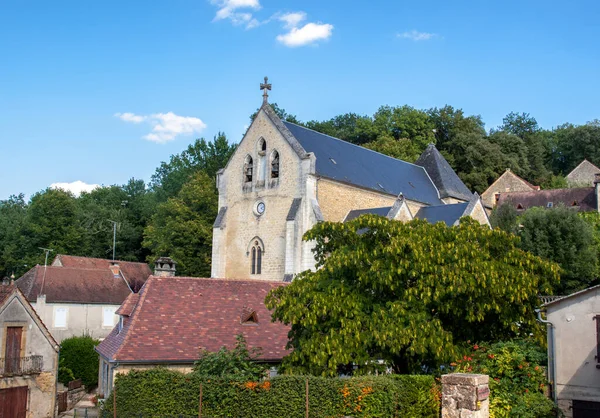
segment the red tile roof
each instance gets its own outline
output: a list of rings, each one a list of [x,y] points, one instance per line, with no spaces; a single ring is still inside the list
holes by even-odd
[[[62,255],[58,254],[52,262],[52,266],[60,266],[70,268],[97,269],[108,269],[114,263],[118,264],[123,275],[129,283],[133,290],[137,293],[147,278],[152,275],[152,271],[147,263],[116,260],[101,259],[97,258]]]
[[[580,211],[597,211],[598,205],[594,187],[586,187],[582,188],[577,188],[555,189],[526,192],[516,192],[500,193],[497,204],[499,205],[508,204],[515,208],[524,210],[533,207],[548,207],[548,203],[552,203],[552,207],[562,204],[567,207],[573,207]]]
[[[12,294],[13,291],[15,287],[14,282],[9,284],[10,285],[3,285],[0,281],[0,306],[4,302],[6,298],[8,298],[10,294]]]
[[[46,303],[98,303],[119,305],[132,293],[122,277],[115,277],[109,269],[93,269],[58,267],[48,266],[44,276],[44,266],[37,265],[16,281],[18,287],[30,302],[35,302],[40,292],[46,295]]]
[[[137,304],[139,300],[139,293],[130,293],[125,300],[115,313],[116,315],[130,316]]]
[[[201,349],[215,352],[224,346],[234,348],[237,334],[244,334],[249,348],[262,347],[261,360],[280,361],[289,351],[285,349],[288,339],[289,327],[277,322],[271,322],[271,314],[264,304],[264,299],[269,291],[286,283],[269,281],[164,277],[151,276],[139,294],[139,300],[130,317],[124,318],[121,333],[116,326],[109,336],[96,348],[102,356],[111,361],[149,363],[167,361],[189,363],[197,360]],[[258,323],[243,325],[240,316],[250,309],[257,314]]]

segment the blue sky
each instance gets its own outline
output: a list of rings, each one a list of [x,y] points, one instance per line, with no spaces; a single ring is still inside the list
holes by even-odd
[[[546,129],[568,121],[579,125],[600,116],[600,3],[596,1],[507,0],[487,1],[384,1],[248,0],[56,1],[0,0],[0,142],[2,149],[0,199],[22,192],[28,196],[55,183],[122,184],[132,177],[148,180],[159,163],[186,148],[196,137],[210,138],[223,130],[234,143],[240,140],[251,114],[261,103],[260,81],[267,74],[273,84],[271,99],[302,120],[326,119],[344,112],[371,114],[381,105],[408,105],[425,108],[450,104],[470,114],[481,114],[488,128],[497,126],[509,111],[530,112]]]

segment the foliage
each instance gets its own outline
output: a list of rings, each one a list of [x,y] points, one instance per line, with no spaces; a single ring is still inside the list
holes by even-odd
[[[357,372],[363,373],[378,367],[373,360],[382,359],[397,371],[421,370],[424,364],[435,368],[456,353],[456,344],[468,340],[491,340],[504,339],[531,332],[540,335],[542,328],[536,320],[534,311],[538,304],[537,294],[548,292],[558,279],[558,266],[517,248],[518,239],[510,234],[482,226],[470,218],[463,218],[459,226],[449,227],[442,223],[433,225],[421,220],[403,223],[372,215],[365,215],[347,223],[323,222],[307,232],[304,238],[315,242],[315,253],[318,270],[301,273],[290,285],[274,290],[267,296],[266,305],[273,310],[273,318],[291,326],[290,343],[293,352],[283,360],[289,370],[325,375],[335,375],[341,367],[355,364],[364,365]]]
[[[99,358],[95,348],[100,341],[95,339],[90,336],[83,336],[79,337],[73,337],[63,340],[60,345],[60,358],[59,362],[63,367],[71,370],[76,379],[82,379],[83,384],[89,389],[97,386],[98,381],[99,363]],[[68,372],[65,371],[65,376],[68,376]]]
[[[591,225],[575,212],[563,206],[558,206],[552,209],[532,208],[526,211],[519,218],[519,234],[521,241],[519,246],[524,250],[543,258],[557,263],[562,267],[561,282],[554,287],[555,294],[560,295],[568,294],[590,286],[594,281],[597,274],[598,258],[598,250]]]
[[[288,114],[285,109],[279,107],[277,103],[271,103],[269,104],[273,110],[281,120],[286,121],[300,125],[303,124],[298,120],[296,116],[291,114]],[[250,123],[252,123],[256,117],[260,108],[250,115]]]
[[[152,177],[150,185],[152,189],[156,192],[156,199],[161,202],[177,195],[185,183],[189,181],[195,173],[201,171],[205,173],[212,179],[214,179],[218,170],[225,167],[236,146],[229,143],[224,133],[220,132],[215,136],[213,141],[206,141],[204,138],[198,139],[180,154],[172,155],[169,162],[162,162]]]
[[[587,159],[594,164],[600,165],[600,120],[595,120],[583,125],[577,126],[569,123],[559,126],[553,133],[555,138],[553,139],[554,149],[551,167],[555,173],[567,174],[577,166],[583,159]]]
[[[58,374],[58,381],[64,385],[66,385],[70,382],[74,380],[75,380],[75,376],[72,370],[64,365],[64,359],[60,357],[59,361]]]
[[[557,415],[552,401],[545,396],[547,381],[545,373],[547,358],[545,350],[530,339],[521,339],[505,342],[500,342],[493,344],[488,347],[484,344],[475,344],[462,357],[451,364],[456,372],[477,373],[490,375],[490,417],[495,418],[513,417],[526,418],[551,418]]]
[[[205,350],[201,351],[199,360],[194,365],[193,372],[203,376],[232,376],[244,379],[253,380],[258,380],[264,377],[268,367],[266,364],[256,362],[257,357],[261,354],[261,348],[254,348],[250,350],[247,347],[246,341],[241,333],[236,338],[236,346],[232,351],[223,346],[218,352],[209,352]]]
[[[419,150],[410,140],[406,139],[396,140],[388,136],[382,136],[375,141],[365,144],[365,147],[389,156],[409,162],[415,162],[418,158],[422,150]]]
[[[126,375],[118,375],[115,383],[118,416],[198,415],[200,385],[202,385],[202,416],[272,418],[300,418],[305,416],[306,386],[308,381],[310,417],[341,417],[350,415],[354,417],[370,417],[437,418],[439,413],[439,391],[431,376],[371,376],[347,379],[300,376],[279,376],[269,380],[257,381],[243,379],[200,376],[196,374],[186,374],[159,368],[146,371],[133,371]],[[113,393],[104,405],[107,410],[112,412]]]
[[[148,261],[152,261],[161,256],[168,255],[178,263],[178,274],[183,275],[205,277],[209,277],[210,273],[212,241],[212,226],[217,213],[217,196],[212,179],[201,170],[193,175],[189,181],[183,185],[176,197],[170,198],[160,205],[145,230],[143,245],[151,251]]]
[[[495,207],[491,214],[490,219],[491,226],[494,228],[498,228],[504,231],[515,234],[518,232],[518,213],[516,209],[511,205],[507,204],[503,204]]]

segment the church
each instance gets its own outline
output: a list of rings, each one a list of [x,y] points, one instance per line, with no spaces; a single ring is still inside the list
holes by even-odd
[[[461,217],[470,216],[482,224],[489,225],[489,221],[479,196],[470,192],[433,144],[429,145],[414,165],[280,119],[267,101],[271,85],[266,77],[262,84],[263,102],[254,120],[226,166],[218,172],[216,181],[219,195],[219,210],[213,227],[212,278],[248,278],[277,281],[291,281],[297,273],[316,267],[311,244],[302,240],[302,235],[320,221],[345,222],[368,212],[400,221],[423,219],[433,223],[444,222],[448,225],[457,225]]]

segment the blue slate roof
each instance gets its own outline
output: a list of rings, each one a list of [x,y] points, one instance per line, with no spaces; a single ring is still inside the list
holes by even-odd
[[[343,221],[346,222],[353,220],[364,214],[373,214],[382,216],[386,216],[389,212],[391,210],[391,206],[385,207],[373,208],[363,209],[351,210]]]
[[[441,202],[437,188],[423,167],[393,158],[330,136],[284,121],[283,123],[306,152],[314,153],[316,157],[316,171],[318,175],[342,182],[397,196],[401,193],[408,199],[432,205],[440,204]]]
[[[423,207],[415,214],[415,218],[427,220],[430,223],[434,224],[438,222],[443,222],[450,226],[452,226],[464,213],[470,203],[460,203],[458,204],[453,204],[433,206]]]
[[[424,167],[439,191],[441,198],[451,197],[469,202],[473,195],[433,144],[430,144],[414,164]]]

